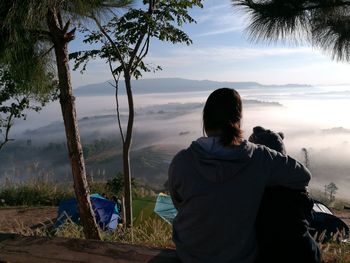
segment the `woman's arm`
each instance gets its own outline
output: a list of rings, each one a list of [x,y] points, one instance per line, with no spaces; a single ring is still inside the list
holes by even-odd
[[[279,185],[294,189],[305,189],[309,182],[311,178],[311,174],[309,170],[302,164],[288,155],[283,155],[273,150],[265,148],[268,160],[268,164],[269,174],[267,184],[270,186]]]

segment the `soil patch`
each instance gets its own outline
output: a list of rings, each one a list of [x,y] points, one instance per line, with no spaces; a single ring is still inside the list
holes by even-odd
[[[335,210],[333,211],[335,215],[339,217],[341,219],[350,227],[350,211],[349,209],[345,209],[343,210]]]
[[[25,228],[30,228],[34,226],[39,226],[45,222],[55,219],[57,215],[57,207],[11,207],[9,208],[0,208],[0,232],[18,232],[18,230]]]

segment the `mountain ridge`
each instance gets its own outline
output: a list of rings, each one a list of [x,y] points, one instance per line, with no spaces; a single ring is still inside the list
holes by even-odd
[[[238,90],[242,89],[257,88],[286,88],[297,87],[295,88],[304,87],[311,87],[311,85],[303,84],[268,85],[264,85],[257,82],[236,82],[204,80],[194,80],[179,78],[155,78],[149,79],[132,80],[132,85],[134,94],[166,93],[183,92],[188,92],[205,91],[225,87],[234,88]],[[112,81],[105,81],[107,82],[85,85],[74,89],[74,94],[77,96],[94,96],[115,95],[115,89],[109,83]],[[119,81],[119,88],[120,94],[125,94],[125,86],[123,81]]]

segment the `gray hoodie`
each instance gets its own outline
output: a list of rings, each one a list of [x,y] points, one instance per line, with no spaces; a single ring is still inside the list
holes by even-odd
[[[208,262],[223,263],[228,262],[247,263],[254,262],[257,254],[257,249],[255,233],[255,221],[264,189],[268,186],[279,185],[297,189],[306,188],[311,177],[310,172],[301,164],[292,158],[281,154],[264,146],[256,145],[244,140],[241,145],[225,147],[220,144],[218,138],[211,137],[207,138],[203,137],[192,143],[189,148],[181,151],[174,157],[169,169],[169,189],[175,206],[179,211],[173,223],[173,241],[175,242],[178,255],[183,262]]]

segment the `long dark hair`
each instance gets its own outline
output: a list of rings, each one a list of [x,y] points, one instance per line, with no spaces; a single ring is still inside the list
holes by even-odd
[[[228,88],[220,88],[211,93],[207,100],[203,110],[203,127],[206,134],[210,133],[214,133],[220,137],[220,142],[225,146],[235,144],[239,144],[243,137],[241,128],[242,108],[242,102],[241,98],[239,94],[236,90]]]

